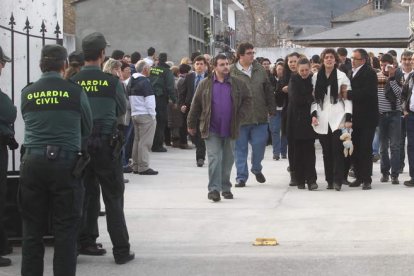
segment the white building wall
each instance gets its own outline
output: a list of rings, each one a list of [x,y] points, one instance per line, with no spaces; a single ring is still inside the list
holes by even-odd
[[[47,29],[46,37],[55,37],[54,33],[56,24],[58,22],[62,32],[63,22],[63,0],[36,0],[30,1],[0,0],[0,25],[6,27],[10,27],[9,23],[11,14],[13,13],[16,25],[14,27],[15,31],[24,32],[25,23],[27,17],[32,27],[30,34],[41,36],[40,30],[43,18]],[[17,119],[15,124],[16,138],[20,145],[22,144],[24,127],[21,115],[20,106],[20,91],[30,82],[36,81],[39,77],[41,73],[39,68],[40,52],[42,45],[42,40],[37,38],[30,38],[30,77],[29,81],[26,76],[27,68],[27,57],[26,36],[15,33],[14,46],[15,77],[14,102],[18,109]],[[12,68],[9,62],[1,73],[0,80],[0,89],[12,98],[12,86],[11,82],[12,74]],[[4,29],[0,29],[0,45],[6,54],[11,57],[11,35],[10,31]],[[17,150],[15,154],[16,158],[15,167],[17,171],[19,167],[19,155]],[[13,169],[12,158],[12,154],[9,154],[9,170]],[[46,44],[55,43],[55,41],[47,40]],[[60,38],[63,38],[61,33]]]

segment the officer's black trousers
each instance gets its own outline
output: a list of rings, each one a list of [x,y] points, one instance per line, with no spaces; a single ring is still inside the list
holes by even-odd
[[[32,151],[27,148],[21,164],[20,179],[20,193],[19,204],[21,209],[23,226],[22,263],[21,272],[23,276],[34,276],[43,275],[43,265],[44,251],[43,236],[46,232],[48,224],[48,214],[51,209],[53,213],[52,220],[55,240],[54,245],[53,271],[55,276],[71,276],[76,274],[77,249],[76,245],[83,201],[84,188],[79,179],[75,179],[71,173],[76,161],[76,153],[62,151],[56,160],[49,160],[45,157],[44,150]]]
[[[165,128],[167,127],[168,121],[167,109],[168,103],[168,97],[164,96],[156,96],[156,128],[153,141],[152,150],[158,150],[162,148],[163,146],[165,135]]]
[[[7,177],[8,157],[8,153],[6,145],[2,145],[0,141],[0,253],[4,251],[6,249],[7,243],[7,238],[4,224],[5,214],[4,214],[6,202],[7,184]]]
[[[84,180],[83,181],[85,188],[85,197],[83,209],[83,214],[80,233],[79,234],[79,243],[81,247],[94,246],[99,235],[98,218],[100,210],[100,189],[99,184],[97,178],[90,177],[87,182],[87,186]]]
[[[124,187],[122,167],[120,165],[120,155],[115,158],[112,155],[112,149],[109,145],[108,137],[102,139],[102,145],[101,149],[94,153],[90,151],[91,161],[87,167],[85,173],[84,182],[86,189],[86,198],[88,198],[89,184],[95,185],[97,179],[101,187],[103,200],[105,204],[107,227],[113,246],[113,254],[115,258],[124,256],[129,254],[130,245],[129,242],[129,237],[124,214]],[[93,212],[83,214],[87,216],[86,221],[97,221],[98,217],[98,212]],[[96,238],[95,236],[90,237],[90,242],[95,242]],[[84,242],[88,237],[83,237]]]

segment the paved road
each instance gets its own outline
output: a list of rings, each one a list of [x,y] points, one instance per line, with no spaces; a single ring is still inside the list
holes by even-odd
[[[132,248],[136,253],[136,260],[126,265],[116,265],[111,254],[101,257],[79,256],[78,261],[78,275],[117,275],[121,276],[138,275],[391,275],[414,275],[414,190],[403,186],[380,183],[379,164],[374,165],[373,189],[369,191],[346,187],[340,192],[325,189],[321,151],[317,148],[317,165],[319,190],[314,192],[288,187],[287,160],[272,161],[272,149],[268,146],[263,166],[267,182],[259,185],[254,178],[248,180],[246,188],[233,188],[235,199],[213,203],[207,199],[207,167],[199,168],[195,167],[195,150],[169,149],[168,153],[152,153],[152,167],[160,171],[158,176],[127,175],[130,181],[126,186],[125,197],[125,210]],[[11,257],[14,263],[12,267],[0,269],[0,275],[19,275],[21,248],[16,248]],[[255,247],[251,244],[258,237],[276,237],[280,244],[275,247]],[[110,253],[111,245],[106,229],[106,218],[99,218],[101,236],[99,240]],[[47,247],[45,261],[45,275],[52,275],[52,247]],[[405,180],[409,177],[406,171],[399,180]]]

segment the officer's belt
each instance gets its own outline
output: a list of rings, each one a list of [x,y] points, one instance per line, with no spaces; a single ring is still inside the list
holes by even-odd
[[[46,151],[47,151],[46,147],[25,147],[25,151],[24,154],[27,155],[31,155],[42,156],[46,157]],[[59,153],[59,155],[58,159],[72,159],[79,155],[77,151],[70,151],[61,149]]]

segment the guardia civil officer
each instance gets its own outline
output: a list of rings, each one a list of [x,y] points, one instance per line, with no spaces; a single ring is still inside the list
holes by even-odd
[[[7,186],[8,153],[7,145],[9,144],[10,140],[14,133],[12,126],[16,118],[16,108],[8,96],[4,93],[0,89],[0,267],[11,265],[11,260],[8,258],[1,257],[11,252],[12,248],[8,244],[6,233],[4,227],[4,213],[6,200]],[[4,53],[0,46],[0,75],[6,63],[12,61]]]
[[[43,275],[43,262],[44,252],[43,237],[48,224],[48,211],[52,210],[52,220],[55,240],[53,265],[54,275],[76,275],[77,247],[77,235],[81,216],[84,193],[84,189],[79,177],[74,177],[74,169],[78,162],[82,139],[90,134],[92,126],[92,116],[88,99],[80,86],[62,78],[67,62],[67,52],[65,48],[59,45],[45,45],[41,52],[40,68],[43,73],[39,80],[23,89],[21,96],[21,112],[25,124],[24,141],[24,152],[22,158],[20,170],[20,206],[22,214],[23,230],[22,261],[21,275]]]
[[[113,246],[113,255],[117,264],[122,264],[134,259],[134,253],[130,251],[129,237],[123,210],[124,194],[123,172],[120,163],[122,143],[118,137],[116,123],[118,117],[126,113],[126,100],[124,91],[121,82],[111,75],[103,73],[100,67],[105,57],[105,50],[107,43],[103,35],[95,32],[85,37],[82,42],[82,47],[85,61],[85,65],[78,74],[72,79],[82,86],[88,97],[91,106],[93,117],[93,129],[92,134],[88,141],[88,151],[91,156],[91,161],[86,170],[84,180],[86,191],[86,203],[83,209],[89,211],[84,213],[84,221],[88,222],[82,230],[80,237],[80,254],[101,255],[107,252],[97,244],[93,229],[86,229],[92,220],[97,225],[99,209],[91,212],[87,205],[89,187],[94,188],[97,182],[100,184],[106,211],[107,227]]]

